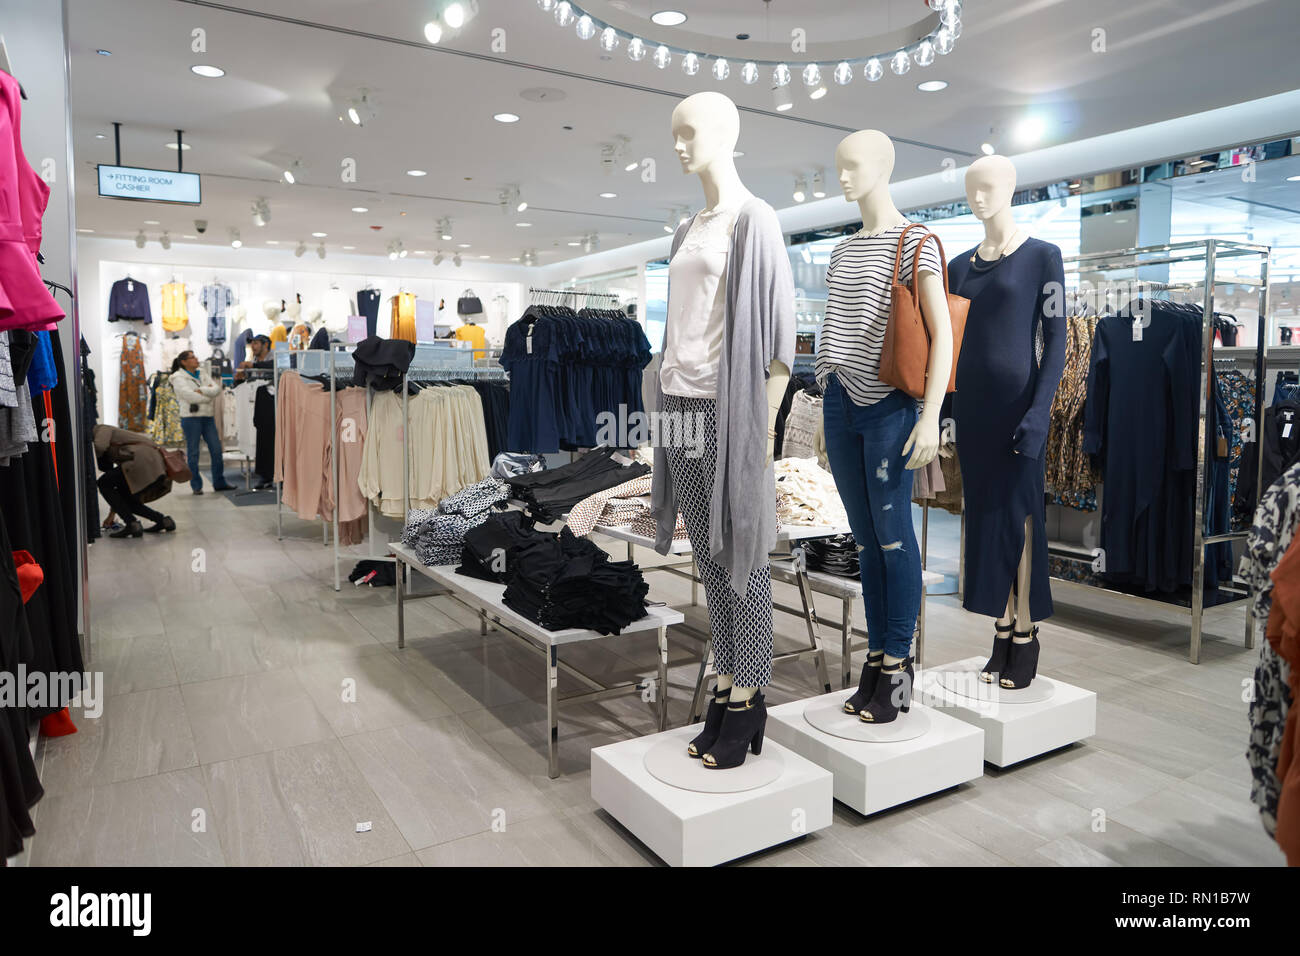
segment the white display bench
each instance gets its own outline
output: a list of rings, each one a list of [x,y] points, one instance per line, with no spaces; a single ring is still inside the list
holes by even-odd
[[[686,755],[687,744],[701,729],[695,725],[592,749],[591,753],[591,791],[593,799],[667,864],[674,866],[715,866],[782,844],[831,825],[833,810],[832,774],[771,739],[771,717],[761,758],[748,754],[745,766],[734,770],[708,770]],[[750,770],[748,781],[771,779],[767,783],[732,792],[707,792],[687,788],[697,775],[701,786],[727,786],[729,778]],[[672,767],[664,774],[663,761],[666,751],[678,754],[682,767]],[[779,771],[773,779],[756,765],[760,759],[771,761]],[[656,774],[679,775],[687,786],[668,784]]]
[[[849,693],[842,691],[770,708],[766,735],[833,774],[835,799],[865,816],[978,779],[984,773],[984,733],[981,728],[924,705],[914,698],[909,711],[890,724],[875,726],[861,722],[856,715],[843,714],[841,708]]]
[[[987,661],[983,656],[964,659],[918,673],[916,691],[923,703],[979,728],[984,732],[984,760],[998,767],[1006,767],[1088,738],[1096,732],[1096,693],[1041,674],[1023,691],[1008,690],[979,681],[978,672]]]
[[[502,599],[506,586],[455,573],[455,566],[425,566],[411,548],[393,541],[388,548],[396,560],[397,578],[395,585],[398,625],[398,648],[405,648],[405,608],[407,584],[403,579],[415,572],[428,578],[478,615],[481,633],[485,633],[489,621],[501,627],[502,631],[545,657],[544,690],[548,715],[548,775],[553,778],[559,775],[558,752],[558,708],[560,703],[590,702],[642,690],[648,681],[636,681],[607,686],[559,659],[559,649],[564,646],[594,640],[625,640],[630,635],[651,632],[656,635],[658,648],[657,691],[658,730],[667,728],[667,628],[684,621],[683,613],[669,608],[646,607],[646,616],[627,625],[620,635],[603,635],[593,630],[581,629],[550,630],[507,607]],[[558,694],[559,671],[570,674],[590,689],[585,692],[560,698]]]

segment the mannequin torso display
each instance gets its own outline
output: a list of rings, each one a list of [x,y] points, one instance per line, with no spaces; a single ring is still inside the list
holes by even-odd
[[[1051,405],[1064,368],[1065,334],[1063,307],[1064,272],[1059,247],[1027,236],[1017,226],[1010,210],[1017,174],[1006,157],[988,156],[974,162],[966,175],[967,197],[973,212],[987,227],[983,243],[955,258],[948,269],[952,292],[972,300],[956,374],[957,388],[953,408],[966,503],[965,588],[963,606],[969,611],[998,618],[994,651],[980,676],[1012,689],[1027,686],[1037,672],[1038,643],[1033,623],[1052,615],[1044,505],[1044,453]],[[1042,360],[1037,359],[1035,340],[1041,330],[1043,344]]]
[[[844,199],[859,204],[864,229],[836,245],[827,274],[828,300],[817,356],[817,375],[824,388],[821,440],[858,546],[869,648],[857,691],[842,707],[869,724],[893,722],[910,701],[912,676],[911,646],[922,597],[921,563],[911,519],[912,472],[932,460],[939,445],[938,414],[951,373],[952,348],[951,321],[939,271],[944,268],[934,242],[922,243],[924,230],[905,231],[910,224],[895,207],[888,189],[894,163],[894,146],[883,133],[867,129],[847,136],[835,151]],[[924,410],[919,416],[915,398],[880,381],[877,374],[889,319],[896,262],[900,281],[909,284],[916,250],[922,253],[917,267],[923,315],[931,336]]]

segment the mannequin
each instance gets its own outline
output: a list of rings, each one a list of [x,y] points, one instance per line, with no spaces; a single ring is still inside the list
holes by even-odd
[[[1011,210],[1017,172],[1009,159],[996,155],[979,158],[967,171],[965,185],[971,212],[985,225],[984,241],[952,261],[949,270],[952,291],[973,301],[957,371],[957,391],[953,407],[967,509],[965,609],[996,618],[993,653],[979,674],[982,680],[1011,690],[1027,687],[1036,675],[1039,652],[1036,622],[1052,615],[1047,563],[1044,496],[1044,456],[1050,408],[1064,368],[1065,326],[1063,307],[1064,272],[1059,247],[1029,237],[1016,223]],[[1041,328],[1044,346],[1041,361],[1035,354],[1035,336]]]
[[[858,203],[864,228],[835,247],[827,273],[828,301],[816,368],[825,392],[818,451],[825,451],[858,545],[870,647],[857,690],[844,704],[844,710],[869,723],[889,723],[909,708],[914,670],[911,647],[922,595],[920,555],[911,523],[912,472],[933,460],[939,447],[939,415],[952,367],[951,321],[940,271],[944,268],[935,242],[923,242],[925,230],[905,232],[898,281],[910,283],[915,252],[921,250],[918,281],[923,314],[931,339],[924,401],[918,415],[916,399],[878,380],[880,352],[889,317],[891,294],[889,278],[899,257],[898,243],[910,223],[895,207],[888,188],[896,157],[891,140],[878,130],[864,130],[849,135],[837,146],[836,161],[845,200]]]
[[[684,173],[699,177],[707,208],[677,229],[670,266],[669,316],[654,405],[664,421],[688,422],[706,436],[706,453],[692,455],[662,432],[655,451],[653,503],[659,526],[657,549],[666,554],[679,504],[705,585],[718,674],[703,731],[687,749],[712,770],[743,764],[747,746],[760,753],[767,709],[760,688],[770,681],[772,647],[771,584],[767,553],[775,542],[775,485],[772,463],[775,423],[793,362],[794,335],[793,280],[776,212],[745,189],[732,158],[739,136],[739,112],[732,101],[718,92],[703,92],[681,101],[672,114],[674,146]]]

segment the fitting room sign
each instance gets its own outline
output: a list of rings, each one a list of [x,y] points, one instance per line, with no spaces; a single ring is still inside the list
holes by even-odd
[[[98,190],[101,197],[153,202],[199,205],[201,201],[200,174],[142,168],[106,165],[100,164],[98,168]]]

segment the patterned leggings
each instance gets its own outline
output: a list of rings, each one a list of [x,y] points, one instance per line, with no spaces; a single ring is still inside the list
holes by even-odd
[[[686,432],[702,439],[695,448],[676,441],[667,448],[668,463],[676,495],[705,590],[712,635],[715,664],[718,674],[732,674],[735,686],[757,689],[770,683],[773,648],[773,616],[770,568],[765,565],[750,572],[745,596],[738,595],[730,586],[728,571],[712,560],[709,551],[710,524],[709,517],[717,455],[716,404],[714,400],[664,395],[666,413],[691,417],[697,428]]]

